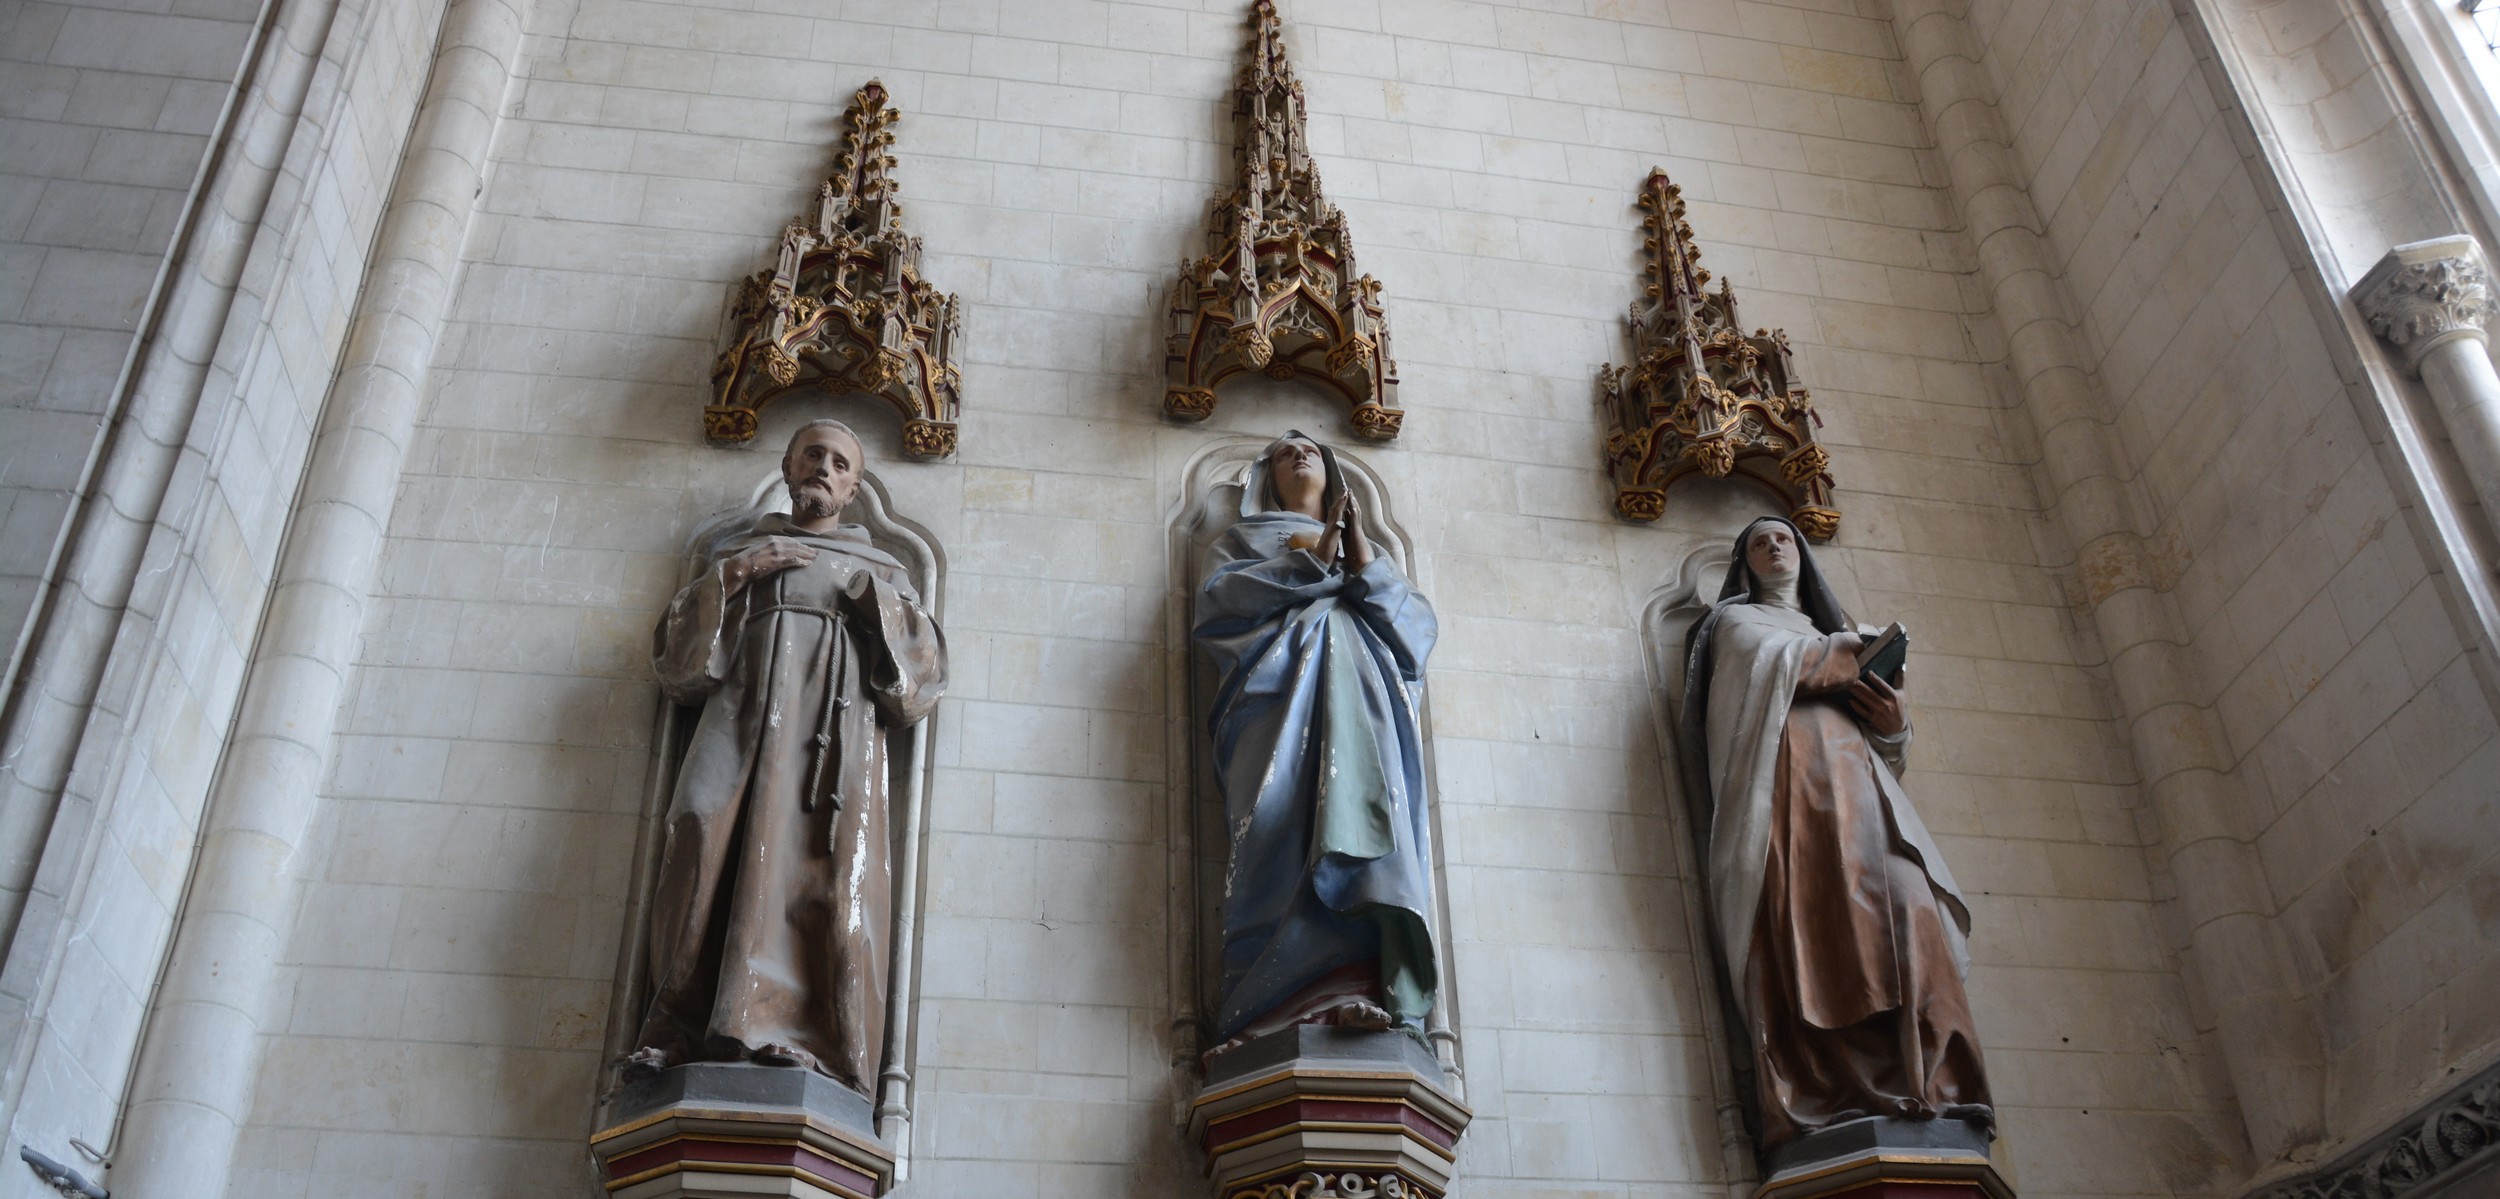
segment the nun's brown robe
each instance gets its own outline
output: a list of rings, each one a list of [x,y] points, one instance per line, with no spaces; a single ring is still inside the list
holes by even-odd
[[[1865,1115],[1930,1119],[1948,1106],[1990,1103],[1945,899],[1889,817],[1877,748],[1853,716],[1846,697],[1856,674],[1855,654],[1826,634],[1808,633],[1773,769],[1766,860],[1752,940],[1741,983],[1752,1039],[1766,1146],[1782,1144],[1830,1124]]]
[[[872,1093],[881,1062],[891,928],[888,732],[924,718],[945,686],[944,640],[895,560],[870,546],[858,526],[810,534],[776,514],[722,547],[708,571],[679,592],[655,633],[655,663],[664,692],[682,704],[703,703],[667,815],[650,925],[652,999],[639,1044],[675,1063],[692,1060],[747,1060],[812,1067],[863,1093]],[[756,578],[735,596],[727,594],[722,562],[774,535],[815,548],[814,562]]]

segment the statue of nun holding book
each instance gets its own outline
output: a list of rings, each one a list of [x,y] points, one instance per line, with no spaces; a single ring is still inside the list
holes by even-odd
[[[1911,735],[1901,690],[1907,642],[1898,625],[1872,636],[1851,624],[1789,520],[1766,516],[1742,532],[1719,600],[1691,631],[1683,718],[1687,786],[1710,799],[1706,877],[1721,957],[1746,1024],[1757,1086],[1761,1146],[1767,1153],[1831,1127],[1860,1120],[1959,1121],[1986,1138],[1994,1118],[1964,986],[1969,915],[1961,894],[1899,781]]]

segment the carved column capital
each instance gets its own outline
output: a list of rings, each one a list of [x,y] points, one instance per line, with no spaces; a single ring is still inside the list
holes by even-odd
[[[2397,246],[2352,289],[2353,298],[2373,331],[2403,354],[2407,372],[2418,374],[2423,359],[2434,347],[2463,337],[2485,340],[2496,312],[2491,274],[2479,247],[2470,236],[2451,236]]]

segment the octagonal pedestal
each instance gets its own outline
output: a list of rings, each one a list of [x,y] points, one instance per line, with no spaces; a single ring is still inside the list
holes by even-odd
[[[700,1062],[675,1068],[626,1087],[610,1105],[608,1117],[590,1142],[608,1195],[619,1199],[875,1199],[893,1185],[894,1155],[874,1136],[873,1111],[868,1099],[810,1070]]]
[[[1756,1192],[1756,1199],[2014,1199],[2014,1194],[1994,1168],[1987,1152],[1990,1137],[1984,1129],[1950,1120],[1916,1121],[1872,1117],[1827,1129],[1778,1151],[1770,1163],[1772,1173]]]
[[[1409,1036],[1302,1025],[1260,1038],[1213,1058],[1207,1083],[1192,1104],[1188,1134],[1204,1149],[1216,1199],[1435,1199],[1447,1192],[1458,1141],[1472,1113],[1448,1093],[1445,1076],[1429,1051]]]

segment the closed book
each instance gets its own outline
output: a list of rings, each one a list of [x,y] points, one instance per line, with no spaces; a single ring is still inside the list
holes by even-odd
[[[1896,622],[1861,649],[1858,660],[1860,677],[1880,679],[1889,684],[1897,684],[1908,647],[1908,636],[1903,626]]]

